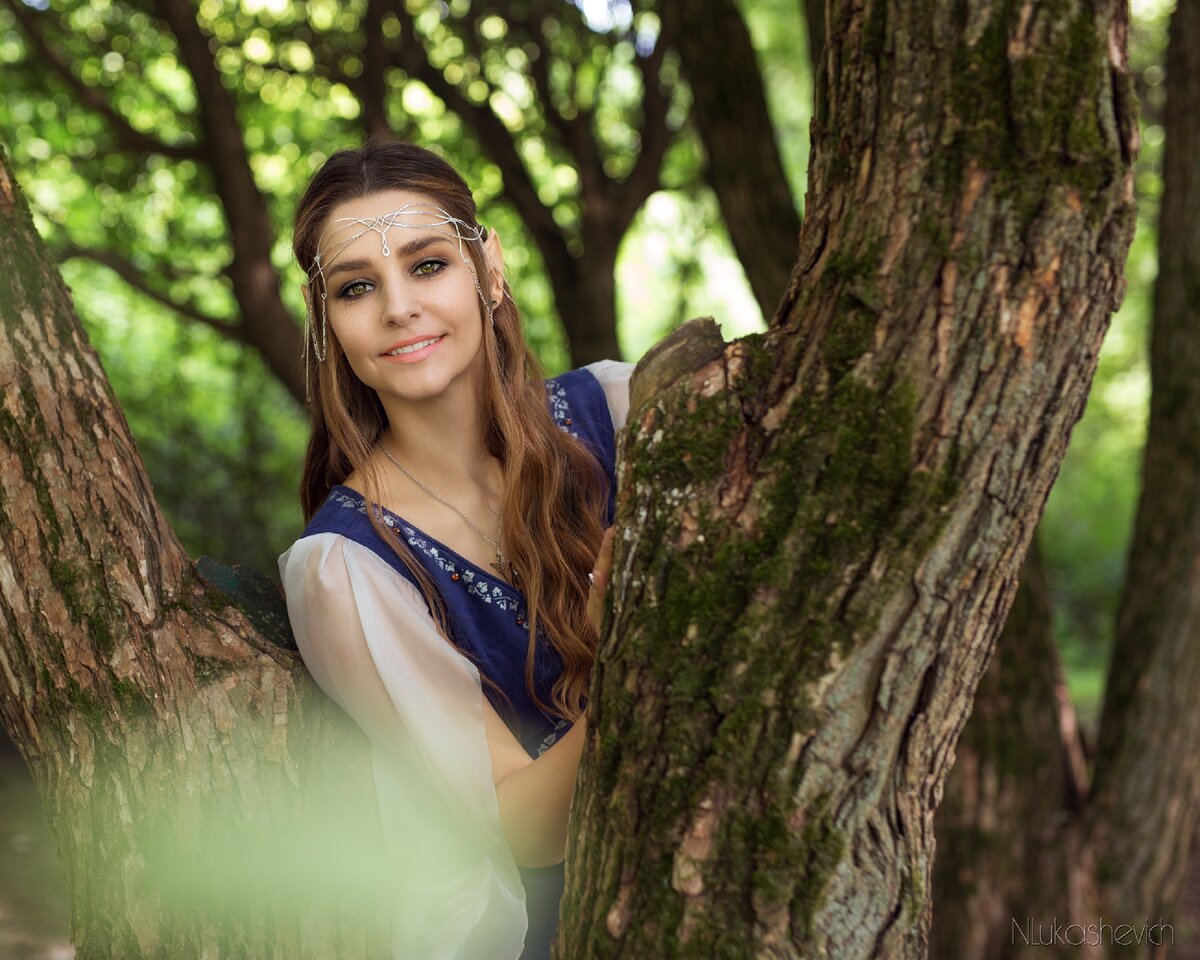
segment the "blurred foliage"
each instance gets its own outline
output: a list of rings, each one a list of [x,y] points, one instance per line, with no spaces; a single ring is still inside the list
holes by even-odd
[[[1138,215],[1137,229],[1126,267],[1127,295],[1105,339],[1084,415],[1073,431],[1070,446],[1049,499],[1038,533],[1050,580],[1055,614],[1055,626],[1071,692],[1086,731],[1095,733],[1113,639],[1116,615],[1126,570],[1127,554],[1141,483],[1141,459],[1150,395],[1148,348],[1154,279],[1157,273],[1158,217],[1163,137],[1161,121],[1165,98],[1164,69],[1168,21],[1172,5],[1161,0],[1134,3],[1129,45],[1130,63],[1141,105],[1140,127],[1142,146],[1135,168]]]

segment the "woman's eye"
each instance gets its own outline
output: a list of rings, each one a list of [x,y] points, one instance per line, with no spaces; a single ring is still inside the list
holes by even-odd
[[[340,289],[338,297],[344,299],[358,299],[371,289],[373,285],[370,281],[362,280],[355,280]],[[415,266],[413,270],[415,275],[427,277],[435,276],[443,272],[446,266],[446,261],[434,258],[423,261]]]
[[[440,273],[446,264],[445,261],[438,259],[431,259],[420,262],[415,268],[415,272],[419,275],[426,276],[432,276]]]

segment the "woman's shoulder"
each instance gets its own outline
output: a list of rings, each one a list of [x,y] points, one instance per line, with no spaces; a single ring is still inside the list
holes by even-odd
[[[546,379],[547,389],[557,384],[568,390],[578,390],[594,392],[596,388],[603,390],[610,388],[618,388],[629,389],[629,380],[637,365],[624,360],[596,360],[587,364]]]
[[[602,359],[585,365],[577,369],[586,371],[603,386],[611,384],[627,384],[637,363],[610,359]]]
[[[365,551],[378,557],[405,580],[415,583],[415,578],[368,519],[366,497],[349,484],[335,484],[326,499],[313,515],[297,540],[279,558],[281,574],[288,563],[310,555],[312,551],[321,551],[325,557],[336,547],[340,556],[348,554],[359,556]],[[390,516],[384,516],[386,527],[393,527],[398,521]]]
[[[548,399],[552,414],[558,424],[573,433],[579,432],[573,428],[577,419],[599,431],[610,435],[624,426],[629,406],[629,383],[635,363],[602,359],[546,380]]]
[[[365,497],[356,489],[343,482],[332,486],[322,503],[313,514],[301,534],[301,538],[323,533],[336,533],[352,540],[361,540],[368,530],[373,529],[367,517]]]

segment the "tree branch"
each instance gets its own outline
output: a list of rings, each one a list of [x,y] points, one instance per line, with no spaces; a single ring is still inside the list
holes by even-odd
[[[577,78],[579,73],[573,68],[571,74],[571,84],[568,96],[576,109],[576,116],[568,121],[571,147],[576,157],[585,189],[606,189],[607,179],[602,167],[601,152],[594,136],[594,109],[579,103]],[[544,0],[531,0],[537,7],[542,23],[550,16],[555,16],[569,21],[577,33],[588,36],[602,36],[592,29],[582,15],[580,8],[573,3],[556,3],[551,10]],[[538,35],[544,37],[539,26]],[[548,57],[551,51],[546,47]]]
[[[190,74],[197,94],[199,120],[205,132],[206,157],[230,230],[234,256],[227,270],[239,307],[244,339],[260,352],[268,366],[299,401],[305,396],[300,360],[302,335],[279,293],[280,277],[270,258],[275,232],[265,201],[251,170],[234,95],[224,84],[214,59],[210,36],[199,25],[193,5],[186,0],[155,0],[157,11],[176,37],[182,62]]]
[[[767,105],[762,77],[749,30],[734,0],[710,0],[703,23],[691,23],[678,6],[664,8],[659,44],[675,50],[694,99],[691,115],[706,154],[705,177],[716,195],[732,244],[765,319],[771,319],[791,276],[801,222],[776,143],[776,136]],[[720,76],[715,76],[710,65],[719,55],[722,65]]]
[[[130,260],[114,251],[85,247],[71,242],[55,250],[59,264],[71,259],[86,259],[102,265],[110,269],[136,290],[145,296],[185,318],[208,327],[234,342],[246,343],[242,330],[238,325],[229,324],[203,312],[192,303],[179,301],[155,289],[146,274]]]
[[[365,38],[365,46],[363,58],[363,72],[353,87],[363,105],[363,115],[364,125],[368,134],[385,134],[390,132],[387,111],[387,90],[386,71],[389,64],[382,24],[387,6],[387,0],[368,0],[366,9],[363,34]]]
[[[643,122],[640,130],[641,148],[633,169],[624,182],[619,197],[618,220],[623,233],[644,201],[656,190],[660,182],[659,173],[671,135],[665,123],[670,98],[662,91],[659,78],[666,46],[660,33],[653,48],[646,57],[635,56],[635,62],[640,74],[644,91],[643,104]]]
[[[529,58],[531,75],[546,121],[557,133],[564,147],[580,167],[584,161],[577,149],[575,122],[567,120],[555,105],[549,78],[548,63],[551,52],[540,29],[535,29],[531,19],[527,14],[517,12],[508,0],[499,0],[496,6],[511,27],[518,27],[526,39],[536,47],[537,56]]]

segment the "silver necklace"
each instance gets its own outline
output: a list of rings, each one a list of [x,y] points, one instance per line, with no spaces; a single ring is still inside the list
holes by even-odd
[[[421,482],[402,465],[381,443],[378,445],[387,458],[407,477],[425,492],[457,514],[467,525],[492,546],[496,553],[496,561],[490,565],[503,577],[508,580],[509,575],[506,559],[502,552],[500,544],[502,537],[502,514],[494,514],[498,521],[497,533],[494,539],[486,534],[465,514],[452,504],[440,496]]]

